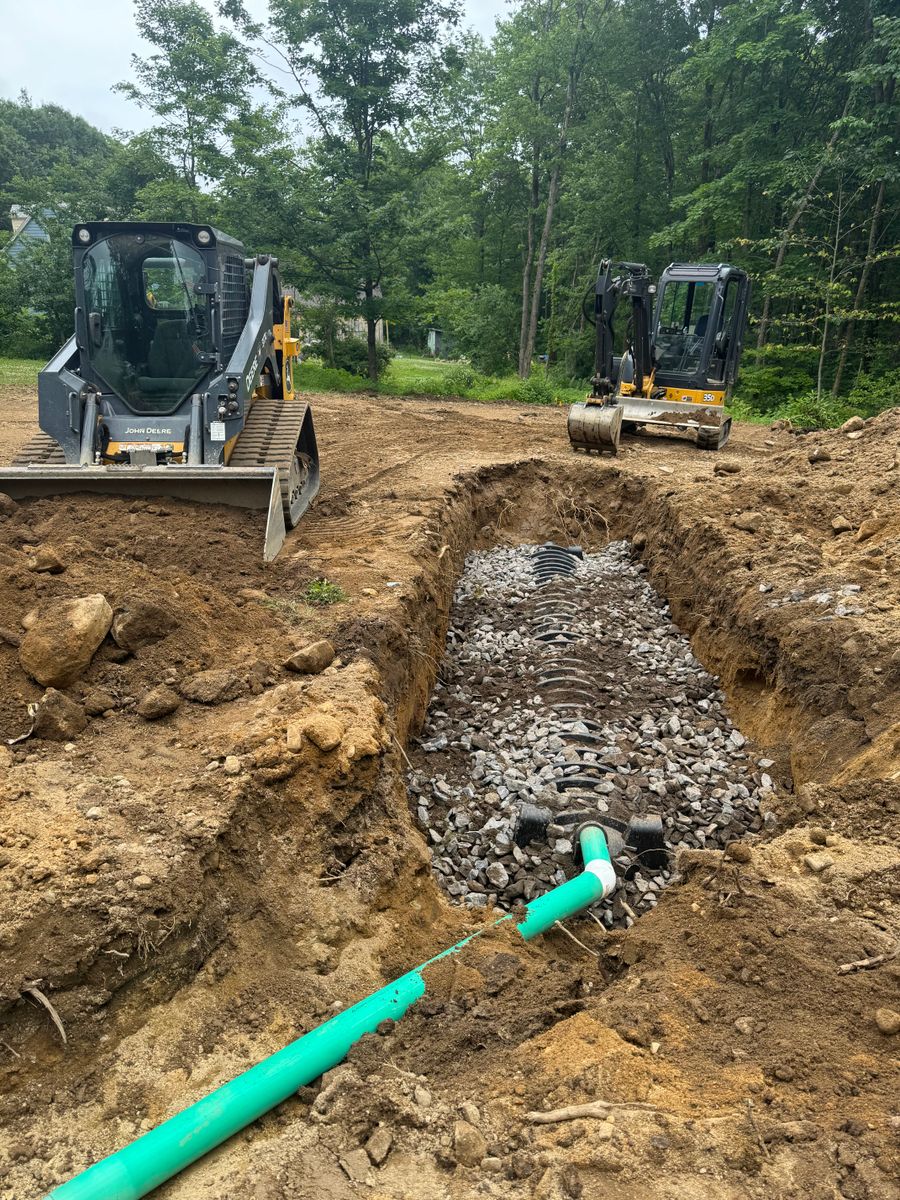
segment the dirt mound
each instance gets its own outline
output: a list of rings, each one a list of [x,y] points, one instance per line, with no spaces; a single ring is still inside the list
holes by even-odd
[[[258,562],[259,520],[237,512],[86,497],[22,504],[0,519],[0,724],[6,739],[26,735],[42,690],[19,667],[22,618],[43,602],[103,594],[116,617],[141,597],[170,614],[173,626],[157,640],[122,646],[109,636],[66,696],[84,709],[88,727],[67,743],[31,737],[6,751],[0,801],[2,999],[0,1003],[0,1197],[34,1198],[489,918],[450,908],[431,879],[428,848],[409,815],[402,746],[419,730],[439,664],[454,584],[470,548],[553,539],[596,547],[629,536],[704,666],[722,678],[735,722],[775,761],[777,829],[754,846],[749,863],[693,851],[653,912],[622,933],[579,921],[526,947],[508,931],[480,939],[392,1034],[366,1041],[345,1065],[160,1192],[161,1196],[352,1197],[575,1197],[612,1185],[627,1200],[654,1194],[686,1200],[792,1197],[896,1198],[896,1039],[874,1013],[897,1008],[900,867],[894,842],[900,666],[896,412],[867,424],[859,437],[739,428],[726,453],[701,456],[685,441],[630,440],[614,462],[571,455],[562,411],[323,396],[315,407],[325,483],[321,502],[268,569]],[[317,677],[285,670],[290,654],[327,637],[338,657]],[[165,684],[182,700],[173,714],[148,722],[136,710],[146,691]],[[341,585],[349,600],[321,610],[302,602],[305,583],[321,576]],[[224,671],[214,702],[185,698],[186,682]],[[304,732],[313,716],[340,732],[321,747]],[[38,991],[52,1004],[68,1035],[65,1047]],[[54,553],[64,570],[37,570]]]

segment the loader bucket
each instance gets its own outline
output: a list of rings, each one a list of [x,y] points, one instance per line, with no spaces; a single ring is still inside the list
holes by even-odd
[[[28,466],[0,468],[0,490],[16,500],[78,494],[92,494],[142,498],[165,497],[199,503],[258,510],[267,515],[262,559],[267,562],[275,559],[285,541],[286,531],[278,471],[276,467],[252,467],[242,468],[215,466],[94,467],[54,464],[37,464]]]

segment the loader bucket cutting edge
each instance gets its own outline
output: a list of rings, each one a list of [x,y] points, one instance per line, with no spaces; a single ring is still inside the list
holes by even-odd
[[[273,467],[236,468],[228,467],[88,467],[55,465],[49,466],[33,466],[0,469],[0,490],[16,500],[79,494],[113,495],[142,498],[151,497],[178,499],[192,502],[266,511],[266,526],[263,553],[264,562],[274,561],[284,542],[286,534],[278,471]]]

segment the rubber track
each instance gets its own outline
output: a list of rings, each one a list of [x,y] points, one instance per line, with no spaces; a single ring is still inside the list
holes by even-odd
[[[33,464],[65,464],[65,456],[61,446],[50,436],[42,432],[35,435],[14,457],[12,461],[12,466],[27,466]]]
[[[282,500],[286,514],[289,507],[289,476],[291,464],[296,450],[307,406],[303,401],[284,401],[280,399],[258,399],[254,404],[229,461],[229,467],[273,466],[278,468]]]

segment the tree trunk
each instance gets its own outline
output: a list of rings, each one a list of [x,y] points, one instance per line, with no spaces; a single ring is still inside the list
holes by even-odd
[[[376,318],[369,316],[367,322],[368,364],[368,371],[370,380],[377,383],[379,375],[379,371],[377,353],[377,326],[378,322]]]
[[[818,366],[817,379],[817,403],[821,402],[823,386],[824,363],[826,354],[831,312],[832,294],[837,271],[837,263],[840,245],[841,226],[843,211],[843,178],[839,183],[837,203],[835,233],[832,254],[828,288]]]
[[[824,170],[839,135],[839,130],[835,129],[826,147],[825,153],[807,187],[805,194],[799,203],[785,229],[777,252],[772,274],[777,273],[783,265],[791,236],[807,208]],[[757,338],[757,363],[761,360],[767,337],[771,313],[771,298],[765,297]],[[847,116],[850,100],[848,95],[841,117]]]
[[[530,368],[530,359],[526,357],[529,311],[529,299],[531,292],[531,278],[534,259],[534,252],[536,211],[539,200],[539,150],[535,145],[532,169],[532,182],[527,230],[527,245],[522,280],[522,296],[518,372],[520,378],[526,378]]]
[[[870,276],[877,242],[878,230],[885,192],[885,181],[881,179],[879,186],[871,222],[866,256],[862,269],[852,309],[852,314],[847,323],[842,342],[840,355],[832,388],[832,395],[839,396],[850,346],[852,341],[855,327],[856,315],[862,307]]]
[[[580,65],[581,36],[584,30],[585,15],[583,8],[579,14],[580,22],[569,68],[565,104],[551,178],[546,211],[537,258],[537,264],[531,290],[530,309],[524,343],[520,348],[520,377],[524,379],[528,376],[535,348],[545,267],[560,188],[562,165],[568,145],[568,135],[575,104]],[[523,301],[527,304],[527,297],[523,291]],[[525,313],[525,304],[523,304],[523,326]]]
[[[546,261],[559,190],[561,165],[559,159],[553,169],[545,219],[542,231],[530,303],[530,311],[523,360],[520,361],[520,375],[523,379],[528,376],[534,353]]]

